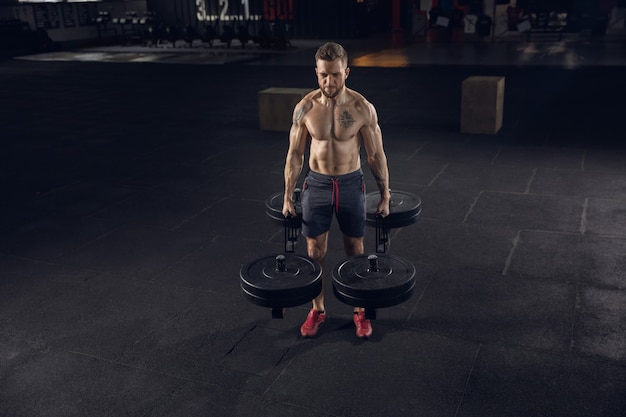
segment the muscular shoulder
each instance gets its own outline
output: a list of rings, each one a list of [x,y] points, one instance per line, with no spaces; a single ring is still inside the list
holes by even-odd
[[[350,95],[353,102],[353,106],[356,112],[362,116],[367,122],[372,123],[377,123],[377,116],[375,108],[365,97],[356,91],[352,90],[348,90],[349,95]]]
[[[306,95],[299,103],[295,106],[293,114],[293,123],[296,124],[302,123],[305,117],[313,107],[320,93],[319,90],[314,90]]]

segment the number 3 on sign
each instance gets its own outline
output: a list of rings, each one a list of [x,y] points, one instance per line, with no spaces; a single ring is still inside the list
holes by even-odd
[[[207,13],[206,0],[196,0],[197,18],[200,21],[212,21],[217,19],[218,17],[217,15],[208,15]],[[227,21],[231,20],[231,16],[228,14],[229,6],[229,0],[223,0],[219,2],[220,11],[219,13],[219,19],[222,21]],[[243,5],[243,19],[246,20],[250,18],[249,5],[249,0],[241,0],[241,4]]]

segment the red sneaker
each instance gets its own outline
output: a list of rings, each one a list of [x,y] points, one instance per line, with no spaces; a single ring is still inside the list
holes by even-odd
[[[318,330],[319,325],[324,322],[326,316],[325,312],[320,313],[320,312],[314,309],[311,309],[307,316],[306,321],[302,325],[300,329],[302,336],[307,337],[312,337],[316,335]]]
[[[365,318],[365,312],[363,311],[353,313],[353,320],[356,326],[356,335],[361,338],[366,338],[371,336],[373,332],[371,325],[370,320]]]

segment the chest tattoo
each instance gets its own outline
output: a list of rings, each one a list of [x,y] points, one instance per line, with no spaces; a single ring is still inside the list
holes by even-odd
[[[345,128],[349,127],[354,123],[354,119],[352,115],[346,110],[344,110],[339,117],[339,121],[341,125]]]

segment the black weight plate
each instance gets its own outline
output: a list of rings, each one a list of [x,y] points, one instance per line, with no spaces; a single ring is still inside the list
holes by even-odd
[[[416,223],[421,217],[421,209],[411,217],[400,218],[396,218],[390,222],[388,218],[382,218],[383,225],[388,229],[398,228],[407,226]],[[376,226],[376,222],[366,223],[370,226]]]
[[[244,288],[242,286],[242,293],[245,298],[252,303],[264,307],[272,308],[278,309],[297,306],[310,303],[321,291],[322,287],[320,282],[319,288],[313,289],[303,292],[298,296],[289,298],[283,297],[275,297],[267,298],[261,297],[249,292]]]
[[[282,212],[284,200],[284,192],[274,194],[268,198],[265,202],[266,209],[266,213],[271,221],[283,227],[287,219],[285,217]],[[296,211],[295,223],[290,226],[300,229],[302,221],[301,208],[301,204],[298,200],[294,203]]]
[[[345,304],[355,307],[360,307],[366,309],[375,309],[395,306],[404,302],[410,299],[414,292],[414,286],[404,291],[399,291],[393,296],[389,296],[385,298],[375,299],[364,299],[343,293],[337,289],[337,287],[333,286],[333,291],[337,299]]]
[[[241,288],[245,298],[256,304],[271,308],[290,307],[305,304],[317,296],[322,291],[322,270],[320,264],[314,260],[306,256],[289,253],[284,255],[285,272],[278,271],[276,256],[269,256],[258,259],[243,266],[240,272]]]
[[[379,308],[393,306],[407,300],[412,296],[415,285],[415,275],[416,271],[414,265],[405,259],[390,254],[376,254],[378,270],[373,272],[367,255],[357,255],[337,264],[333,271],[333,289],[335,294],[340,301],[353,306],[369,308]]]
[[[407,192],[391,190],[390,211],[388,216],[384,218],[384,226],[388,229],[403,227],[417,222],[421,216],[421,199],[413,194]],[[377,207],[380,200],[380,192],[374,192],[366,194],[366,222],[368,226],[376,226],[377,214]]]

